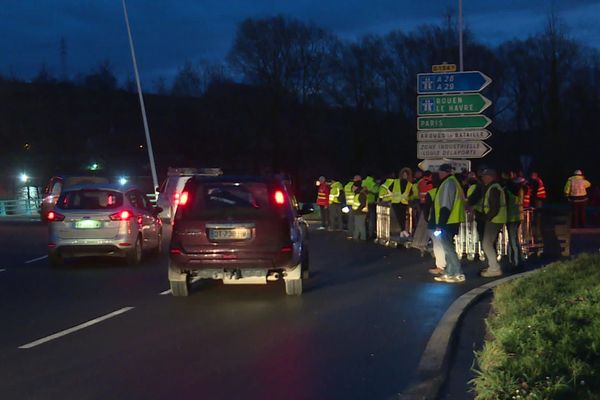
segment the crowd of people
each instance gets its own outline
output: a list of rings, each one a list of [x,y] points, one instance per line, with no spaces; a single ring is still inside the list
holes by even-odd
[[[496,277],[504,274],[496,253],[496,241],[501,230],[506,226],[508,234],[508,262],[516,268],[522,267],[523,257],[518,233],[524,209],[541,209],[547,197],[546,189],[538,172],[532,172],[527,180],[522,172],[514,171],[499,172],[493,168],[483,167],[475,171],[463,171],[456,173],[450,164],[442,164],[435,173],[407,168],[402,168],[397,176],[390,176],[384,179],[355,175],[353,179],[345,184],[335,179],[329,180],[321,176],[317,182],[318,191],[317,200],[321,217],[321,230],[348,231],[348,239],[361,240],[375,239],[377,230],[377,204],[387,204],[392,209],[400,231],[400,239],[410,240],[411,246],[424,251],[431,243],[436,265],[429,270],[437,282],[462,283],[465,279],[454,243],[461,224],[468,221],[475,224],[478,237],[488,266],[479,273],[484,277]],[[572,227],[583,227],[586,223],[586,207],[588,203],[588,190],[591,185],[580,170],[575,170],[565,183],[564,194],[572,206]],[[416,222],[411,230],[407,224],[410,217]],[[539,231],[540,219],[533,221]]]

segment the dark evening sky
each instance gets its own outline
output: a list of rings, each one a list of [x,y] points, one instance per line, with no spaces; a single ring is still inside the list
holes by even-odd
[[[439,24],[448,8],[457,9],[458,0],[214,0],[128,0],[128,8],[142,77],[148,85],[153,78],[161,75],[170,78],[186,60],[194,62],[202,60],[222,62],[230,47],[238,22],[249,17],[261,17],[282,14],[315,23],[332,31],[342,38],[353,39],[369,33],[384,34],[393,30],[410,31],[423,24]],[[122,79],[132,73],[121,0],[2,0],[0,11],[0,73],[30,80],[44,62],[55,75],[59,70],[59,44],[61,37],[65,38],[68,51],[67,59],[68,71],[71,76],[91,70],[101,61],[108,59],[117,75]],[[464,0],[465,23],[483,43],[494,45],[513,38],[524,38],[531,34],[542,30],[552,3],[567,26],[570,36],[600,50],[600,0]]]

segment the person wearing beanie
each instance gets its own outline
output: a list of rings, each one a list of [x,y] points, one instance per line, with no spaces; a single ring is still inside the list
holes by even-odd
[[[574,172],[572,176],[568,178],[564,188],[564,193],[571,205],[572,210],[571,215],[571,228],[580,228],[585,226],[586,222],[586,209],[588,202],[588,197],[587,190],[591,185],[590,181],[586,180],[581,170],[577,168]]]

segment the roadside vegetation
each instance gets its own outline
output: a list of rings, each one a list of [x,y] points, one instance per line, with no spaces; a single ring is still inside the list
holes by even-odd
[[[587,254],[569,261],[553,263],[538,273],[502,285],[495,290],[491,314],[487,321],[487,337],[482,350],[476,354],[478,365],[477,376],[473,381],[477,399],[575,399],[580,400],[600,398],[600,256]]]

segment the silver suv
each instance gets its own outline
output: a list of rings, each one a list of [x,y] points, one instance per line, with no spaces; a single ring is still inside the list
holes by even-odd
[[[51,265],[61,265],[66,257],[97,256],[124,256],[129,264],[134,265],[140,263],[143,251],[150,251],[159,254],[162,248],[162,223],[158,215],[161,209],[153,207],[145,195],[138,188],[109,184],[87,184],[64,187],[54,209],[47,212],[45,217],[49,224],[48,254]]]

